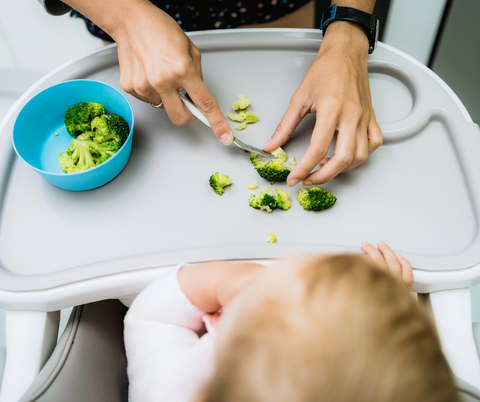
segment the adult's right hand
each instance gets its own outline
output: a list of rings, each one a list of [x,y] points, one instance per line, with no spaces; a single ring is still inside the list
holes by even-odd
[[[142,101],[157,105],[161,103],[173,123],[178,126],[184,125],[195,119],[183,103],[178,95],[181,90],[186,90],[192,100],[198,108],[207,118],[216,136],[225,144],[230,144],[233,139],[233,133],[214,98],[202,80],[201,55],[199,51],[182,30],[174,19],[147,0],[105,0],[99,1],[67,0],[64,1],[79,11],[108,33],[117,42],[120,67],[121,85],[124,90]]]

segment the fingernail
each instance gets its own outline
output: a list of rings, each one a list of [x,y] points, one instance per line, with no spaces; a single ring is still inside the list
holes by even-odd
[[[369,243],[366,241],[365,240],[362,244],[362,247],[367,246]]]
[[[312,182],[308,180],[304,181],[303,180],[303,184],[304,186],[308,186],[312,185]]]
[[[228,145],[232,142],[232,136],[229,134],[226,133],[220,136],[220,140],[223,144]]]
[[[384,246],[386,243],[383,241],[382,241],[378,243],[378,246]]]
[[[291,188],[292,187],[299,183],[299,180],[297,179],[293,179],[289,181],[288,184]]]
[[[404,259],[404,257],[402,255],[398,254],[398,258],[400,259]]]
[[[269,140],[264,146],[264,148],[268,147],[272,142],[272,140]]]

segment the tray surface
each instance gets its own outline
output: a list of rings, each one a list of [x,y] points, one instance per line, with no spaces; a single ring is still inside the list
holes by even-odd
[[[458,101],[431,73],[397,51],[381,44],[368,61],[374,108],[385,139],[385,144],[372,155],[367,163],[334,179],[321,187],[336,195],[338,201],[331,209],[317,213],[304,211],[296,200],[300,185],[290,190],[286,184],[270,184],[259,177],[251,165],[248,154],[233,146],[224,147],[208,128],[198,121],[176,128],[164,113],[130,96],[136,119],[131,157],[123,172],[108,185],[86,192],[71,192],[55,188],[14,156],[10,141],[13,124],[23,101],[0,127],[0,157],[4,157],[0,170],[2,195],[0,223],[0,289],[16,291],[48,288],[103,275],[184,261],[190,262],[224,258],[274,258],[290,253],[348,250],[357,252],[362,241],[376,242],[383,240],[411,260],[415,268],[434,271],[464,269],[480,262],[480,243],[478,223],[480,163],[474,158],[480,149],[480,130],[467,120]],[[204,79],[226,116],[240,93],[253,101],[249,110],[260,115],[260,120],[237,135],[243,141],[261,148],[269,139],[321,44],[321,34],[305,30],[238,30],[219,34],[208,32],[191,35],[192,39],[202,52]],[[99,80],[119,88],[119,69],[115,46],[109,46],[61,67],[31,88],[26,99],[53,83],[76,78]],[[253,181],[275,188],[287,189],[291,194],[292,209],[268,214],[248,207],[248,199],[253,192],[246,187]],[[283,149],[300,160],[308,146],[316,116],[308,115]],[[217,171],[228,174],[234,183],[220,198],[208,185],[208,177]],[[276,234],[279,241],[274,245],[264,242],[268,232]]]

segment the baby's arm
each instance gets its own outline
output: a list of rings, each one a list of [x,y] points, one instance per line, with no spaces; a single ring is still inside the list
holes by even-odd
[[[125,344],[128,362],[129,392],[131,401],[145,402],[165,400],[172,401],[190,401],[210,375],[213,369],[214,344],[211,336],[198,337],[196,333],[201,327],[203,312],[215,312],[225,305],[246,285],[252,281],[262,266],[254,264],[234,264],[226,262],[216,262],[192,266],[187,266],[167,272],[141,292],[132,304],[125,319]]]
[[[377,244],[378,249],[376,248],[368,242],[364,242],[362,245],[362,249],[368,257],[370,257],[377,265],[391,273],[395,278],[404,283],[407,288],[410,289],[414,281],[412,265],[410,263],[407,259],[400,255],[397,256],[389,246],[384,241]]]
[[[263,267],[262,265],[250,263],[232,263],[224,261],[219,261],[193,266],[188,266],[181,269],[178,274],[178,281],[182,290],[191,303],[201,310],[208,313],[212,313],[217,311],[227,304],[236,296],[239,291],[252,282]]]

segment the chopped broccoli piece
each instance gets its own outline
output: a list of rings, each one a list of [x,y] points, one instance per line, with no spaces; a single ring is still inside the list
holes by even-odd
[[[270,212],[277,207],[277,203],[275,199],[272,190],[267,187],[257,192],[257,194],[251,196],[249,200],[249,204],[252,208],[257,209],[264,211]]]
[[[92,141],[72,139],[70,148],[69,148],[59,156],[59,163],[62,170],[66,173],[74,173],[83,171],[93,167],[102,163],[114,155],[118,148],[111,142],[103,144],[98,144]]]
[[[266,240],[267,243],[275,243],[277,239],[277,237],[271,233],[268,233]]]
[[[233,121],[239,122],[242,123],[245,121],[245,116],[243,116],[240,114],[234,114],[229,112],[228,114],[227,112],[228,117]]]
[[[290,193],[280,189],[275,189],[277,195],[276,199],[277,203],[277,207],[283,209],[283,210],[287,210],[291,207],[291,203],[289,197]]]
[[[253,190],[259,187],[260,185],[260,184],[252,182],[253,183],[246,188]]]
[[[214,174],[210,176],[209,183],[212,188],[217,194],[222,195],[224,192],[224,187],[231,185],[233,183],[229,178],[228,176],[217,172],[217,173]]]
[[[129,129],[128,124],[125,119],[117,114],[112,113],[110,114],[105,114],[92,120],[91,129],[95,134],[93,140],[98,143],[103,143],[109,141],[115,141],[120,147],[125,142],[129,134]]]
[[[54,136],[56,137],[60,134],[58,132],[54,132]]]
[[[247,126],[246,122],[244,122],[236,126],[236,130],[240,131],[246,129],[247,127]]]
[[[287,158],[287,156],[284,150],[280,147],[278,147],[278,148],[270,152],[272,154],[278,159],[282,160],[282,162],[286,162]]]
[[[244,95],[239,95],[239,100],[233,103],[233,109],[236,110],[243,110],[247,108],[250,104],[251,103],[250,100],[246,99]]]
[[[241,123],[235,129],[239,131],[243,130],[247,128],[247,123],[256,123],[259,119],[258,115],[250,112],[246,112],[246,108],[250,105],[250,100],[246,99],[244,95],[239,95],[239,100],[233,103],[233,110],[242,110],[237,114],[231,113],[227,113],[228,117],[233,121]]]
[[[284,160],[278,158],[274,160],[271,160],[266,162],[261,160],[256,157],[256,154],[252,153],[250,159],[255,168],[260,176],[266,180],[272,182],[282,182],[286,180],[291,170],[284,165]],[[280,152],[277,153],[283,157]]]
[[[288,162],[290,166],[296,166],[295,156],[292,156],[288,157]]]
[[[334,205],[337,199],[334,195],[318,187],[313,187],[309,189],[303,188],[300,189],[297,199],[305,210],[320,211],[329,208]]]
[[[254,123],[258,121],[259,120],[259,116],[255,114],[250,112],[246,112],[246,117],[245,115],[246,123]]]
[[[71,136],[75,136],[86,131],[91,129],[91,123],[94,118],[98,116],[104,115],[106,111],[104,106],[100,104],[92,102],[83,102],[70,106],[65,113],[64,117],[64,121],[67,131]]]

